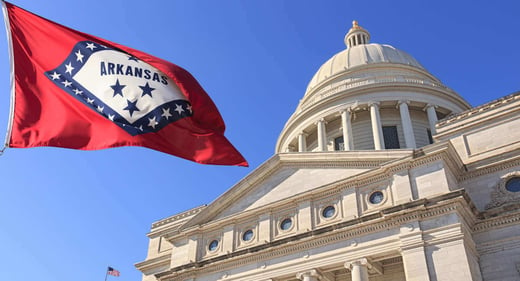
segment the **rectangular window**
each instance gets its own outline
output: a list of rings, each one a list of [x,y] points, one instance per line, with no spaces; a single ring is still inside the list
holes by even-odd
[[[334,147],[335,151],[343,151],[345,146],[344,145],[344,141],[343,136],[341,136],[334,139]]]
[[[382,129],[383,129],[383,133],[385,146],[386,149],[398,149],[400,148],[397,130],[397,126],[383,126]]]

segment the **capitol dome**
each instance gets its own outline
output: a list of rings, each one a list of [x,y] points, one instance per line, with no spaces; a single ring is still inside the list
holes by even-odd
[[[276,147],[276,153],[288,152],[333,151],[400,149],[415,149],[432,143],[437,120],[451,114],[461,112],[470,108],[469,104],[460,96],[427,71],[417,60],[407,53],[389,45],[370,43],[370,34],[355,21],[343,40],[347,48],[334,55],[321,66],[309,82],[307,89],[296,110],[287,122],[279,137]]]
[[[359,66],[370,64],[375,64],[386,63],[407,65],[419,68],[424,69],[413,57],[408,54],[389,45],[377,44],[372,43],[370,44],[363,44],[351,47],[340,52],[335,55],[322,65],[311,80],[308,86],[307,90],[314,88],[329,77],[333,76],[348,69],[352,69]]]

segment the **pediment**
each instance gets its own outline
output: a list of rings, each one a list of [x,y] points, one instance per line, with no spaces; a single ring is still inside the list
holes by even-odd
[[[333,167],[318,168],[306,167],[281,167],[265,179],[257,183],[256,187],[251,190],[220,213],[214,219],[219,219],[262,207],[290,197],[294,197],[307,192],[348,177],[358,174],[367,170],[367,168],[355,168]]]
[[[410,151],[401,151],[380,153],[373,151],[369,152],[300,153],[284,154],[277,154],[270,159],[218,198],[181,228],[185,228],[252,212],[256,209],[260,209],[285,199],[297,196],[326,187],[331,184],[380,167],[382,163],[388,162],[409,155]]]

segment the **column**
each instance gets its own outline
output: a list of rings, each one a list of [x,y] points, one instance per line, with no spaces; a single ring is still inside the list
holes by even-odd
[[[369,102],[371,121],[373,137],[373,138],[375,150],[380,150],[385,148],[382,129],[379,110],[379,103],[377,102]]]
[[[401,119],[405,141],[406,148],[408,148],[415,149],[416,147],[415,136],[414,135],[413,128],[409,112],[408,103],[410,102],[406,101],[400,101],[399,100],[398,105],[400,112]]]
[[[436,106],[435,106],[431,104],[427,104],[425,108],[427,113],[430,129],[432,135],[436,134],[436,130],[435,125],[438,120],[437,115],[435,109]]]
[[[345,265],[346,268],[350,269],[351,273],[351,280],[354,281],[369,281],[368,274],[368,261],[365,257],[360,259],[349,262],[346,262]]]
[[[322,274],[316,269],[311,269],[311,270],[304,272],[297,273],[296,276],[299,280],[306,281],[320,281],[318,280],[322,279]]]
[[[307,151],[307,147],[306,140],[307,134],[303,132],[300,132],[298,136],[298,152],[303,152]]]
[[[327,137],[326,135],[326,131],[325,124],[326,126],[326,122],[323,118],[318,121],[317,120],[317,125],[318,145],[318,151],[327,151],[326,142]]]
[[[354,149],[353,144],[352,126],[351,123],[351,110],[352,109],[349,108],[345,109],[340,112],[342,121],[342,126],[344,145],[344,149],[345,151],[349,151]]]

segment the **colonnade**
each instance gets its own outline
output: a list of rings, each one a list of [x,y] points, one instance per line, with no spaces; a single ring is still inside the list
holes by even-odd
[[[410,101],[402,100],[397,102],[397,108],[399,109],[401,120],[401,125],[403,129],[405,148],[412,149],[417,148],[409,107]],[[373,140],[375,150],[380,150],[385,149],[384,139],[381,119],[380,114],[380,102],[370,102],[367,104],[370,111],[370,117]],[[344,142],[344,150],[349,151],[354,149],[353,133],[352,128],[352,108],[350,107],[340,110],[342,135]],[[317,133],[318,151],[327,151],[327,143],[326,120],[322,118],[315,122]],[[423,108],[426,111],[430,130],[432,134],[436,134],[435,125],[438,120],[435,109],[436,105],[428,104]],[[308,134],[302,131],[298,136],[298,151],[303,152],[307,151],[307,144],[306,139]]]

